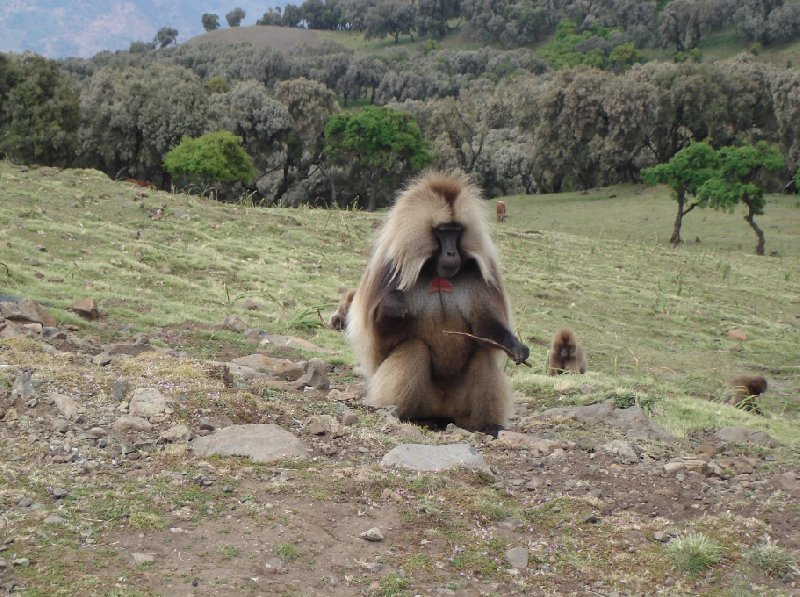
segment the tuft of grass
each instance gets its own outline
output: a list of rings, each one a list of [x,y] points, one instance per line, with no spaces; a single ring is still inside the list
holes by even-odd
[[[693,575],[698,573],[716,564],[722,559],[724,554],[722,546],[702,533],[692,533],[676,539],[669,543],[666,549],[669,556],[675,566],[679,571]]]
[[[300,554],[296,546],[290,543],[286,542],[282,542],[275,546],[275,552],[277,556],[281,558],[285,562],[289,562],[294,560],[298,558]]]
[[[128,523],[131,528],[143,530],[164,530],[167,526],[167,522],[161,515],[150,512],[131,512]]]
[[[380,582],[380,587],[385,597],[389,597],[400,594],[410,587],[410,580],[395,573],[391,573],[385,577]]]
[[[780,579],[797,568],[791,553],[773,542],[768,538],[765,542],[755,546],[747,553],[747,559],[749,563],[771,577]]]
[[[234,546],[228,544],[224,544],[219,546],[217,550],[220,555],[226,560],[232,560],[239,556],[240,550]]]

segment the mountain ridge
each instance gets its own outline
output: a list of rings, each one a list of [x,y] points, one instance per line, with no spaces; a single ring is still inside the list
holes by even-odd
[[[158,0],[113,0],[109,3],[98,0],[13,0],[0,6],[0,52],[18,52],[31,51],[49,58],[90,57],[104,50],[127,50],[133,41],[151,41],[161,27],[173,27],[179,32],[177,41],[181,43],[204,32],[200,19],[204,13],[218,14],[221,28],[228,28],[224,15],[239,6],[247,13],[241,25],[253,25],[268,9],[265,3],[252,0],[241,0],[228,5],[216,0],[201,0],[197,2]],[[276,0],[274,4],[284,6],[287,0]]]

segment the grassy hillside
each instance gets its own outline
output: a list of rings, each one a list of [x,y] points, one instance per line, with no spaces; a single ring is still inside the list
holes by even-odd
[[[591,371],[666,392],[705,397],[719,396],[731,374],[752,371],[768,375],[771,385],[766,400],[769,413],[799,412],[800,350],[800,213],[796,196],[771,196],[761,223],[767,234],[767,248],[778,256],[758,258],[751,253],[755,238],[739,215],[708,211],[694,212],[685,219],[684,234],[688,244],[674,250],[667,245],[675,207],[666,190],[630,186],[575,194],[507,198],[510,217],[504,225],[495,224],[520,336],[533,342],[532,362],[543,365],[550,335],[561,325],[571,326],[587,345]],[[319,345],[335,349],[341,362],[352,363],[352,356],[341,335],[320,327],[336,302],[338,288],[357,283],[379,214],[303,209],[263,209],[141,189],[92,171],[41,169],[24,172],[2,162],[3,201],[0,205],[2,283],[7,293],[34,297],[56,307],[67,322],[88,328],[104,340],[113,340],[120,326],[163,336],[171,346],[213,356],[226,344],[244,351],[244,343],[233,333],[208,328],[231,314],[241,315],[253,327],[281,334],[301,333]],[[73,301],[93,295],[109,317],[99,325],[87,324],[66,310]],[[541,382],[536,371],[514,371],[521,388]],[[730,329],[744,329],[750,338],[742,344],[727,337]],[[259,311],[247,312],[242,303],[248,297],[263,303]],[[760,427],[784,424],[769,417],[752,421]]]
[[[123,596],[252,594],[401,596],[424,595],[570,595],[785,595],[800,583],[797,518],[800,513],[800,254],[797,197],[773,196],[762,219],[773,258],[752,256],[753,237],[734,214],[693,212],[686,220],[685,237],[702,239],[672,250],[666,243],[674,207],[666,189],[623,187],[560,196],[507,197],[507,222],[493,224],[519,335],[531,346],[531,368],[508,366],[516,397],[511,440],[458,430],[426,431],[365,406],[353,356],[342,335],[323,327],[340,288],[357,282],[380,214],[330,210],[257,208],[144,189],[91,171],[20,167],[0,161],[0,294],[32,297],[45,305],[69,339],[63,344],[22,337],[0,340],[0,590],[27,596],[91,594]],[[205,432],[211,426],[272,422],[308,446],[308,457],[264,462],[229,456],[197,457],[186,440]],[[488,463],[482,471],[414,472],[379,465],[388,450],[406,443],[431,445],[466,443]],[[278,380],[235,376],[220,364],[257,351],[269,357],[324,358],[331,392]],[[544,417],[543,409],[611,401],[664,426],[674,437],[641,435],[642,425],[627,432],[599,422]],[[544,376],[546,344],[554,330],[565,325],[576,330],[588,353],[589,373],[555,378]],[[760,417],[719,402],[728,376],[740,372],[759,372],[769,379]],[[157,388],[169,407],[131,431],[132,393]],[[225,329],[222,321],[235,314],[249,327],[296,338],[293,347],[248,344],[243,334]],[[145,332],[153,345],[177,350],[96,358],[103,344],[116,341],[130,348],[137,332]],[[723,426],[765,431],[778,442],[750,443],[714,434]],[[102,317],[86,322],[68,309],[85,296],[97,299]],[[12,384],[29,371],[37,397],[13,400]],[[380,527],[385,539],[365,542],[359,534]]]

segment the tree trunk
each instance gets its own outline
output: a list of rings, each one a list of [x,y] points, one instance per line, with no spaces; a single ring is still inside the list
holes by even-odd
[[[677,191],[677,197],[678,209],[674,223],[672,235],[670,239],[670,243],[674,247],[682,242],[680,235],[682,224],[682,220],[684,215],[685,195],[684,191]]]
[[[764,255],[765,247],[765,237],[762,229],[757,224],[754,219],[754,214],[752,209],[748,204],[748,215],[744,218],[753,229],[757,237],[756,254],[762,256]]]

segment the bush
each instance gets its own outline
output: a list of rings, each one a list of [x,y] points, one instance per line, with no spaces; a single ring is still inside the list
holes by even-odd
[[[242,146],[242,139],[226,131],[216,131],[197,138],[184,137],[179,145],[167,153],[164,162],[165,169],[174,177],[206,188],[214,183],[244,183],[253,179],[256,175],[251,158]]]

